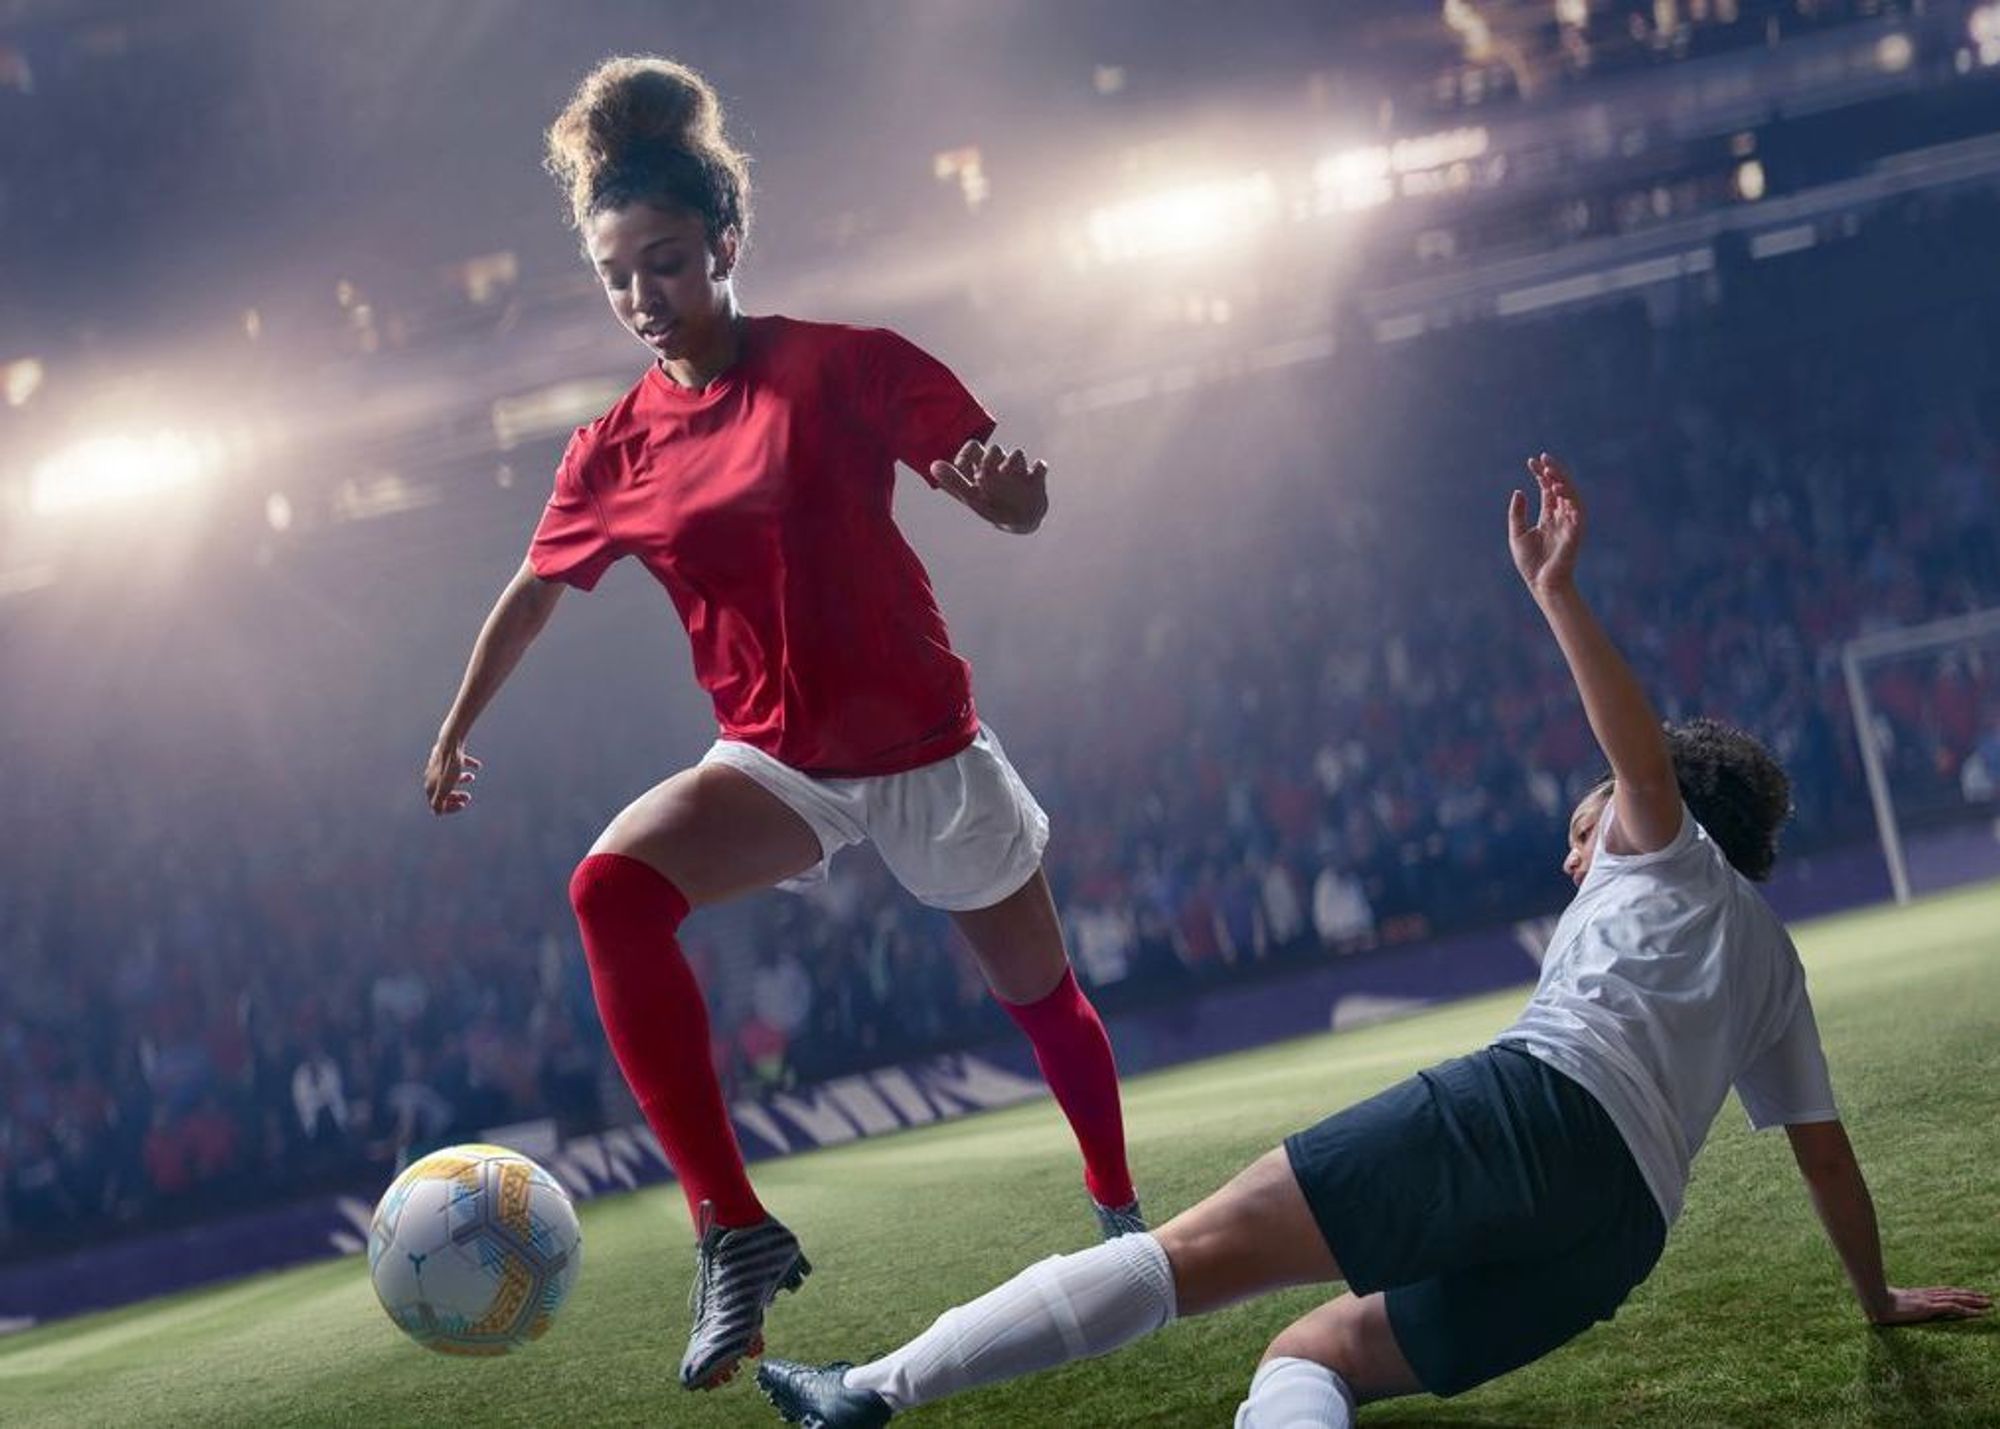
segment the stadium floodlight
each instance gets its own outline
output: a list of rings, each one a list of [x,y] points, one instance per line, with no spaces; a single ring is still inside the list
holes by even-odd
[[[1968,31],[1981,63],[1988,66],[2000,64],[2000,0],[1995,0],[1974,10],[1968,19]]]
[[[1395,192],[1391,171],[1391,151],[1387,146],[1373,145],[1349,150],[1329,156],[1315,166],[1314,183],[1318,199],[1317,208],[1321,213],[1358,211],[1388,202]]]
[[[4,394],[7,405],[16,408],[24,406],[42,386],[45,376],[44,366],[38,359],[30,357],[16,360],[0,366],[0,389],[4,389]]]
[[[1089,214],[1085,227],[1092,255],[1100,261],[1113,262],[1189,253],[1216,246],[1232,236],[1271,225],[1279,215],[1279,196],[1276,182],[1268,172],[1260,171],[1244,176],[1189,185],[1098,208]]]
[[[34,468],[30,480],[30,508],[39,514],[52,515],[77,509],[117,503],[168,489],[188,486],[205,478],[215,465],[201,443],[183,433],[162,429],[148,435],[122,435],[91,438],[50,455]]]
[[[1982,740],[1965,762],[1980,762],[1984,784],[1968,779],[1939,788],[1905,792],[1907,808],[1899,815],[1895,774],[1886,758],[1896,743],[1882,703],[1871,694],[1870,675],[1886,667],[1902,667],[1902,704],[1927,702],[1926,688],[1934,686],[1947,665],[1972,670],[2000,668],[2000,607],[1908,627],[1874,632],[1847,642],[1842,651],[1843,672],[1879,837],[1896,903],[1909,903],[1912,890],[1904,825],[1913,820],[1929,830],[1961,825],[1968,819],[1992,824],[1996,843],[2000,845],[2000,801],[1995,798],[1996,771],[1982,768],[1992,746]],[[1974,715],[2000,744],[2000,709],[1975,710]],[[1925,759],[1918,763],[1935,774],[1935,760]],[[1987,849],[1998,860],[2000,849]]]
[[[1446,25],[1460,37],[1466,62],[1470,64],[1482,64],[1492,57],[1494,46],[1490,23],[1471,0],[1444,0],[1442,16]]]
[[[1329,154],[1315,166],[1313,177],[1317,211],[1323,214],[1357,211],[1381,205],[1396,197],[1399,189],[1404,196],[1440,193],[1462,187],[1473,178],[1469,163],[1486,155],[1492,144],[1485,126],[1464,126],[1458,128],[1402,138],[1393,143],[1361,146]]]

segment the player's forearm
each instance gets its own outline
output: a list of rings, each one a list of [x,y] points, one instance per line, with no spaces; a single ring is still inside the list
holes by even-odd
[[[524,565],[499,597],[478,635],[458,692],[438,734],[445,744],[462,741],[546,624],[563,587],[541,581]]]
[[[1534,596],[1563,653],[1584,706],[1589,725],[1620,786],[1630,794],[1663,793],[1675,788],[1675,775],[1659,717],[1645,691],[1573,582],[1566,582],[1554,590],[1535,590]]]
[[[1883,1264],[1878,1226],[1872,1199],[1858,1165],[1851,1157],[1842,1162],[1806,1172],[1806,1183],[1817,1214],[1840,1259],[1864,1312],[1871,1320],[1879,1318],[1891,1305]]]

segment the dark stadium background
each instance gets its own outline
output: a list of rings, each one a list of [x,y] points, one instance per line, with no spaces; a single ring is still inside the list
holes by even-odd
[[[1592,593],[1669,715],[1719,713],[1765,737],[1791,768],[1799,808],[1786,848],[1802,864],[1877,840],[1840,653],[1856,634],[2000,606],[2000,5],[1745,1],[1562,4],[792,3],[334,5],[0,0],[0,1258],[19,1261],[330,1188],[368,1193],[413,1149],[540,1117],[575,1135],[632,1119],[597,1025],[563,890],[569,868],[619,804],[700,753],[711,726],[660,592],[629,566],[563,610],[471,743],[487,765],[472,812],[441,824],[422,807],[417,777],[480,617],[523,550],[564,437],[632,379],[643,361],[604,312],[538,161],[539,130],[589,63],[621,49],[672,52],[714,79],[755,162],[757,221],[741,288],[749,309],[896,326],[949,360],[1000,415],[1002,436],[1051,455],[1054,515],[1033,541],[1004,540],[907,481],[898,501],[997,728],[1057,823],[1049,869],[1084,980],[1108,1011],[1146,1006],[1555,911],[1568,802],[1597,770],[1574,694],[1505,561],[1500,514],[1526,452],[1565,452],[1594,495]],[[853,854],[824,898],[758,898],[690,925],[731,1087],[750,1094],[1006,1034],[949,931]],[[1885,666],[1871,686],[1897,809],[1913,831],[1990,821],[2000,772],[2000,669],[1991,646]]]

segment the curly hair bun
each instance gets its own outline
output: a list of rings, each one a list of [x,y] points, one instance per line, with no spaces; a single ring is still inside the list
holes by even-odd
[[[659,56],[620,56],[603,61],[584,79],[547,133],[545,166],[566,192],[576,225],[601,209],[640,199],[668,199],[700,210],[717,233],[724,227],[748,228],[748,159],[725,139],[723,109],[715,88],[693,68]]]
[[[1711,718],[1702,717],[1668,727],[1665,731],[1680,790],[1695,818],[1722,849],[1733,866],[1747,878],[1760,882],[1769,876],[1778,854],[1779,834],[1792,809],[1789,779],[1769,750],[1747,732]]]

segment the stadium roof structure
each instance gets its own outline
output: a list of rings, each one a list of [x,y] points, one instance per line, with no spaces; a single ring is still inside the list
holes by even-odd
[[[1273,4],[1263,47],[1211,63],[1201,92],[1158,79],[1199,61],[1214,8],[1172,2],[1186,29],[1161,24],[1150,0],[1090,9],[1097,32],[1065,31],[1074,18],[1036,20],[1004,44],[1066,57],[1069,88],[1078,56],[1129,57],[1136,75],[1120,118],[1055,116],[1056,146],[1025,132],[995,134],[993,193],[974,220],[938,186],[884,164],[904,198],[884,198],[859,178],[838,218],[864,236],[847,245],[820,239],[811,196],[788,193],[781,116],[802,101],[749,96],[736,108],[773,129],[759,166],[778,237],[763,234],[749,294],[754,306],[951,332],[1002,300],[1045,351],[1011,353],[1004,329],[967,375],[993,396],[1086,405],[1203,380],[1202,374],[1324,360],[1357,333],[1392,342],[1444,324],[1656,291],[1706,276],[1728,252],[1769,260],[1837,237],[1856,214],[1903,195],[2000,179],[2000,67],[1965,61],[1971,3],[1818,6],[1810,23],[1786,3],[1684,6],[1356,3],[1330,24],[1323,6]],[[209,327],[178,321],[148,346],[149,287],[112,343],[89,294],[61,311],[92,331],[84,343],[0,354],[34,363],[33,401],[0,411],[0,438],[17,454],[62,448],[79,388],[121,392],[119,363],[168,371],[183,407],[241,427],[288,425],[286,528],[395,515],[435,500],[439,482],[504,479],[517,449],[559,439],[629,381],[634,359],[569,249],[540,175],[527,175],[536,204],[513,232],[431,204],[462,247],[432,263],[442,237],[388,254],[332,230],[289,251],[255,235],[216,239],[220,255],[270,249],[227,288],[158,296],[220,306]],[[279,20],[225,0],[159,9],[93,0],[0,2],[0,46],[26,55],[34,92],[0,91],[0,158],[15,144],[72,217],[92,215],[91,183],[159,184],[186,153],[136,142],[117,168],[92,163],[88,128],[65,150],[55,129],[97,85],[159,60],[234,84],[241,64],[269,50],[279,74],[300,63]],[[279,180],[272,147],[291,158],[284,183],[352,183],[365,143],[468,98],[345,75],[311,93],[372,96],[388,110],[355,115],[360,134],[318,133],[310,122],[272,136],[190,119],[225,187]],[[0,237],[0,258],[32,259],[46,231],[63,233],[61,264],[0,260],[0,305],[89,268],[130,236],[33,212],[18,200]],[[540,9],[502,4],[463,34],[420,7],[409,19],[411,50],[435,63],[533,39]],[[518,133],[535,134],[563,74],[498,100]],[[827,8],[782,0],[766,20],[800,27],[791,43],[826,42]],[[708,18],[718,54],[753,45],[706,5],[676,23]],[[215,218],[164,216],[157,233],[202,245]],[[1091,235],[1125,232],[1145,239],[1132,261],[1090,246]],[[1180,254],[1155,230],[1208,204]],[[1228,126],[1203,130],[1196,94],[1227,95]],[[1210,248],[1223,234],[1255,262],[1216,265]],[[877,27],[908,14],[884,2],[853,11]],[[871,122],[866,106],[836,105],[831,127]],[[213,39],[221,58],[187,58]],[[903,42],[942,44],[949,29]],[[1273,64],[1297,83],[1267,84]]]

